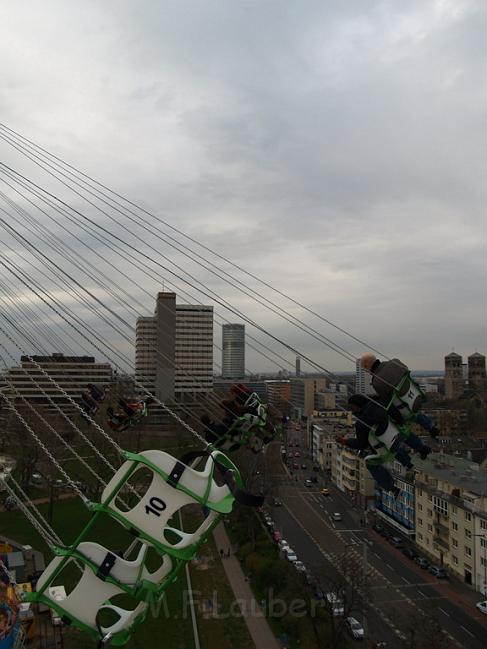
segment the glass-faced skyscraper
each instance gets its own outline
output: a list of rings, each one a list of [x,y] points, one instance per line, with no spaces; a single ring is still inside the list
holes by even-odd
[[[231,379],[243,378],[245,374],[245,326],[242,324],[222,324],[222,377]]]

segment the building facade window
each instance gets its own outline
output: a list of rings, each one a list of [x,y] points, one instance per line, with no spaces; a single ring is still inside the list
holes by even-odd
[[[453,564],[458,565],[458,558],[456,556],[452,555],[452,558]]]
[[[452,522],[452,528],[454,531],[458,531],[458,524],[454,522]]]
[[[465,520],[467,521],[471,521],[471,513],[469,512],[464,512],[465,516]]]
[[[452,538],[452,546],[454,547],[458,547],[458,541],[456,539]]]
[[[470,547],[466,546],[465,547],[465,553],[467,556],[471,556],[472,554],[472,549]]]
[[[448,514],[448,505],[447,501],[443,500],[443,499],[436,496],[434,496],[433,499],[433,506],[434,510],[442,515],[447,516]]]

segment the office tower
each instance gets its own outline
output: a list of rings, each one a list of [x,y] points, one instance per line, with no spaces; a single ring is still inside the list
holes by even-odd
[[[291,384],[289,380],[265,380],[267,402],[279,411],[283,415],[291,415]]]
[[[210,392],[213,384],[213,306],[176,304],[176,293],[160,292],[157,297],[154,317],[138,317],[136,329],[136,380],[141,383],[161,401],[182,399],[184,394]]]
[[[360,363],[360,359],[357,359],[356,364],[355,387],[355,392],[363,394],[370,395],[374,393],[374,390],[372,386],[372,378],[370,373],[362,368]]]
[[[477,352],[476,352],[468,357],[468,383],[469,389],[480,391],[487,391],[486,361],[485,356]]]
[[[241,324],[222,324],[222,374],[223,378],[229,378],[234,379],[243,378],[245,374],[245,326]]]
[[[452,352],[445,357],[445,396],[450,399],[458,398],[463,393],[464,387],[464,381],[462,361],[462,357],[454,352]]]
[[[75,407],[70,405],[53,382],[54,380],[72,399],[78,399],[90,383],[100,387],[110,386],[113,380],[112,366],[108,363],[96,363],[94,357],[86,356],[65,356],[61,353],[54,353],[48,356],[21,356],[21,367],[11,367],[4,374],[4,386],[13,385],[17,395],[25,398],[32,404],[49,406],[49,401],[45,395],[49,395],[53,401],[71,410]],[[48,377],[38,369],[38,365],[46,372]]]
[[[296,357],[295,366],[295,373],[296,377],[300,377],[301,375],[301,361],[300,357]]]

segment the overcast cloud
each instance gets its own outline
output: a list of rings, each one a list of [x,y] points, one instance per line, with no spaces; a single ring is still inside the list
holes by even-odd
[[[484,211],[487,197],[487,69],[486,62],[487,4],[481,0],[285,1],[52,1],[0,4],[0,120],[250,270],[389,355],[399,355],[416,369],[442,368],[443,356],[453,348],[466,356],[477,349],[487,354],[485,287],[487,229]],[[351,365],[240,296],[231,297],[251,316],[331,369],[352,369]],[[0,141],[0,159],[23,172],[30,168],[15,151]],[[272,369],[267,362],[249,353],[249,369]],[[337,334],[336,339],[357,355],[363,348]],[[332,329],[306,318],[327,335],[336,336]],[[153,295],[159,284],[139,277]],[[232,293],[214,281],[214,290]],[[149,297],[139,297],[151,309]]]

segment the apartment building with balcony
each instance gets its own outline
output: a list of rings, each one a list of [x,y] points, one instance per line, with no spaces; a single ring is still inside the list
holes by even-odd
[[[378,516],[390,525],[403,534],[412,537],[415,533],[415,490],[413,482],[411,478],[406,476],[406,470],[399,462],[394,462],[391,467],[391,471],[394,478],[395,485],[400,489],[399,495],[395,499],[393,494],[384,490],[378,485],[375,486],[375,505]]]
[[[481,469],[479,465],[451,456],[442,455],[435,458],[436,461],[417,463],[418,471],[415,482],[416,514],[415,520],[416,530],[416,544],[431,558],[437,563],[446,567],[456,576],[479,591],[486,593],[487,587],[487,471]]]
[[[357,503],[361,508],[365,508],[372,504],[374,499],[374,482],[367,469],[364,460],[360,458],[355,450],[344,447],[334,442],[332,450],[331,463],[331,479],[341,491],[347,495]]]

